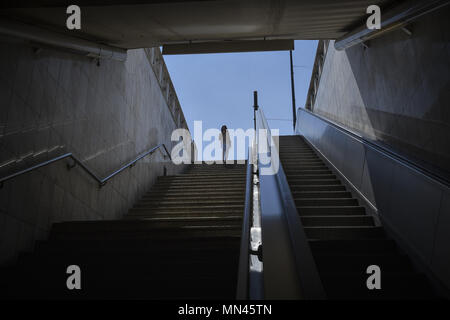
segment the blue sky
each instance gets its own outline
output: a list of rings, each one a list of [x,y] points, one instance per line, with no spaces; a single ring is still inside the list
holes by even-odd
[[[233,53],[184,55],[169,55],[164,58],[190,130],[193,132],[195,120],[203,120],[203,130],[210,128],[219,128],[224,124],[233,129],[241,128],[245,130],[253,127],[253,91],[258,90],[259,103],[268,119],[286,119],[291,121],[268,120],[269,126],[273,129],[278,128],[281,135],[293,134],[289,54],[289,51],[269,52]],[[307,91],[309,87],[311,73],[317,46],[317,41],[295,41],[295,48],[293,52],[296,102],[297,107],[304,107]]]

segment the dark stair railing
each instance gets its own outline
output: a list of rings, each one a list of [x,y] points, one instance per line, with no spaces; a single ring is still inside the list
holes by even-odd
[[[254,136],[258,137],[259,130],[265,130],[267,139],[257,142],[258,146],[257,151],[264,150],[270,150],[271,165],[277,161],[279,165],[278,170],[272,174],[262,175],[261,170],[264,166],[258,154],[258,165],[260,192],[260,201],[262,228],[263,256],[264,299],[325,299],[326,295],[300,219],[279,157],[277,147],[269,148],[275,144],[262,108],[255,108],[256,127],[257,131]],[[267,144],[265,149],[258,148],[263,144]]]
[[[151,154],[158,150],[162,149],[167,155],[171,159],[170,153],[168,151],[165,144],[160,144],[152,148],[141,154],[133,160],[125,164],[107,176],[103,178],[99,177],[72,153],[67,153],[53,158],[22,170],[4,177],[0,179],[0,187],[2,187],[4,182],[15,178],[19,176],[59,161],[65,159],[69,158],[73,160],[73,164],[68,164],[67,166],[69,170],[73,168],[78,165],[92,178],[97,181],[100,187],[104,186],[109,180],[117,175],[126,169],[134,166],[138,161]]]
[[[246,175],[246,180],[245,203],[243,219],[239,260],[237,288],[236,293],[236,299],[241,300],[249,299],[249,272],[250,268],[249,264],[250,254],[250,229],[252,224],[251,220],[252,208],[252,202],[253,198],[252,195],[253,165],[251,159],[252,149],[250,146],[249,151],[249,155],[247,160]]]

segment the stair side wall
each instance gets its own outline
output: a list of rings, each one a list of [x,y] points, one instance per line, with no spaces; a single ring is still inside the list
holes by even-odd
[[[129,50],[126,62],[103,60],[98,65],[96,60],[74,54],[42,48],[38,50],[27,45],[0,41],[0,177],[66,152],[72,152],[99,176],[103,177],[148,149],[164,142],[170,151],[173,145],[170,139],[172,131],[177,128],[187,128],[186,122],[161,54],[158,48]],[[45,239],[51,224],[58,221],[113,219],[121,218],[134,203],[151,187],[157,176],[163,175],[165,166],[167,174],[175,174],[183,170],[183,166],[175,166],[158,151],[116,177],[100,189],[96,183],[79,168],[68,171],[64,160],[7,182],[0,191],[0,265],[13,262],[19,251],[31,249],[36,239]]]

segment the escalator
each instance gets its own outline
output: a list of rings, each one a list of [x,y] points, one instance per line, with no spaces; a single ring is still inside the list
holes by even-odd
[[[376,217],[366,214],[366,210],[325,163],[305,141],[302,136],[279,136],[279,149],[280,159],[300,218],[327,297],[331,299],[433,299],[435,295],[426,277],[415,270],[410,260],[387,234]],[[381,273],[381,289],[368,289],[366,282],[370,275],[366,271],[370,265],[379,266]]]
[[[238,265],[246,183],[246,165],[213,165],[200,164],[189,166],[185,174],[160,177],[152,189],[141,198],[122,220],[104,221],[73,221],[53,224],[49,240],[36,243],[35,251],[21,254],[16,265],[2,270],[0,282],[2,298],[63,299],[234,299],[236,295]],[[66,284],[69,274],[65,272],[69,265],[78,265],[81,271],[81,290],[69,290]]]

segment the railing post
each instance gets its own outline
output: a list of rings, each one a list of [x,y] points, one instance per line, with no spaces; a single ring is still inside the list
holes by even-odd
[[[291,82],[292,100],[293,119],[293,126],[295,132],[296,117],[295,96],[294,73],[293,66],[293,61],[292,50],[290,50],[290,64]]]
[[[73,164],[69,164],[68,162],[67,166],[67,169],[70,170],[76,167],[77,163],[76,160],[72,159],[73,160]]]
[[[255,91],[253,92],[254,100],[254,107],[253,105],[254,113],[254,125],[255,135],[256,133],[256,111],[257,111],[259,107],[258,106],[258,95],[257,91]]]

